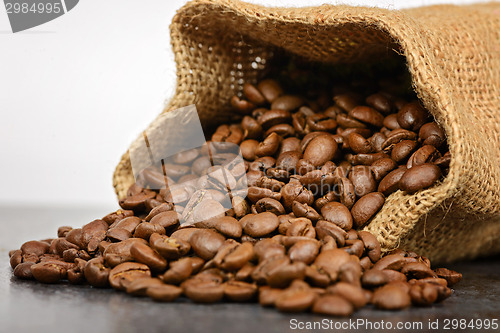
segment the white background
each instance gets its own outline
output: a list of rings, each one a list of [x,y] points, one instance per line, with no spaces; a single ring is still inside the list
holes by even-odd
[[[130,1],[126,0],[81,0],[77,6],[65,15],[43,25],[14,35],[11,31],[4,8],[0,4],[0,204],[67,205],[107,206],[109,211],[117,207],[112,186],[112,173],[121,156],[131,142],[162,109],[163,103],[174,93],[175,79],[175,66],[170,48],[168,26],[176,10],[184,4],[185,0]],[[374,6],[395,9],[404,7],[442,3],[468,3],[476,1],[415,1],[327,1],[323,0],[305,1],[272,1],[258,0],[254,3],[288,6],[317,5],[327,2]]]

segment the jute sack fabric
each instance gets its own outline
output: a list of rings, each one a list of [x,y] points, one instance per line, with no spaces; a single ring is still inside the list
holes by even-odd
[[[234,116],[228,101],[235,93],[241,92],[243,82],[255,82],[262,74],[277,48],[316,61],[335,63],[352,63],[383,58],[396,51],[405,57],[415,91],[422,102],[446,131],[452,159],[448,176],[438,185],[411,195],[399,191],[389,196],[383,208],[365,229],[377,236],[385,251],[400,247],[416,251],[436,262],[446,262],[500,253],[500,3],[461,6],[445,5],[425,7],[399,11],[371,8],[326,5],[306,8],[268,8],[236,1],[220,0],[197,0],[188,3],[178,11],[171,25],[171,40],[177,66],[177,86],[175,94],[163,111],[146,130],[150,139],[161,141],[161,124],[167,121],[168,111],[192,104],[196,104],[202,124],[209,125],[230,121]],[[134,182],[128,153],[138,148],[137,140],[122,158],[114,174],[114,187],[119,198],[125,197],[127,188]]]

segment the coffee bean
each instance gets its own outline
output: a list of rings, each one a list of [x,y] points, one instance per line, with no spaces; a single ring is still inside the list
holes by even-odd
[[[411,302],[411,299],[408,293],[398,286],[396,286],[391,283],[384,286],[378,289],[374,292],[372,301],[374,305],[378,308],[386,310],[396,310],[403,309],[410,306]]]
[[[25,262],[19,264],[15,266],[13,273],[17,278],[28,280],[32,280],[35,278],[34,277],[32,273],[31,268],[34,264],[33,262]]]
[[[385,176],[380,182],[378,188],[378,192],[379,192],[383,193],[386,197],[388,196],[399,189],[399,183],[402,177],[405,173],[408,170],[405,168],[399,168],[397,169],[392,171]]]
[[[104,287],[108,285],[108,280],[110,269],[104,265],[104,257],[98,257],[90,260],[86,263],[84,270],[84,274],[85,278],[91,286],[98,287]]]
[[[310,161],[313,166],[320,166],[331,160],[335,155],[338,148],[336,143],[332,136],[328,135],[322,135],[313,139],[307,146],[304,152],[304,159]]]
[[[349,179],[354,186],[355,192],[357,197],[359,198],[367,194],[376,190],[377,185],[374,178],[372,172],[368,166],[355,165],[351,170],[349,174]]]
[[[408,130],[413,131],[417,131],[428,121],[429,115],[427,111],[417,102],[412,102],[407,104],[400,109],[397,115],[398,122],[401,127]]]
[[[324,206],[321,210],[321,214],[326,220],[335,224],[346,231],[351,229],[353,224],[353,218],[348,208],[344,205],[340,203],[336,202],[330,202]]]
[[[145,240],[137,238],[130,238],[123,241],[116,243],[110,244],[106,249],[103,254],[103,256],[107,264],[113,267],[125,262],[129,261],[133,261],[133,257],[130,252],[132,245],[137,242],[141,243],[146,244]]]
[[[137,242],[131,245],[130,252],[131,254],[136,261],[142,263],[146,265],[154,272],[159,272],[164,271],[167,265],[167,261],[157,252],[147,245],[143,243]]]
[[[359,231],[358,234],[360,239],[363,241],[365,248],[367,251],[366,253],[372,262],[376,262],[380,259],[381,251],[380,243],[377,240],[372,234],[366,231]]]
[[[267,79],[260,81],[257,87],[258,89],[268,102],[272,103],[278,97],[283,94],[283,90],[280,86],[275,80],[270,79]]]
[[[365,295],[362,288],[345,282],[337,282],[337,283],[327,288],[327,293],[340,296],[341,297],[348,301],[357,309],[364,307],[367,303]]]
[[[348,115],[353,118],[367,124],[377,127],[383,127],[384,116],[374,109],[369,107],[363,106],[358,106],[349,111]]]
[[[372,192],[361,197],[354,205],[351,210],[352,217],[353,219],[355,228],[360,228],[366,224],[381,208],[385,202],[385,198],[383,194],[379,192]]]
[[[149,269],[146,265],[140,263],[126,262],[127,263],[122,263],[113,268],[109,273],[109,283],[114,289],[121,290],[126,290],[127,288],[133,281],[138,279],[150,277],[151,273]]]
[[[254,245],[254,252],[259,261],[263,261],[268,258],[275,256],[282,256],[285,254],[285,250],[284,246],[272,239],[263,239],[259,241]]]
[[[251,217],[245,225],[244,228],[245,233],[253,237],[261,237],[266,235],[274,231],[278,227],[279,223],[278,219],[276,215],[270,212],[263,212]]]
[[[366,103],[378,111],[384,114],[388,114],[391,113],[394,108],[394,106],[390,97],[383,93],[377,93],[371,95],[366,98]]]
[[[451,287],[462,280],[462,274],[452,270],[450,270],[446,268],[438,268],[434,270],[434,271],[437,276],[446,280],[449,286]]]
[[[370,169],[376,182],[380,182],[390,171],[394,170],[397,166],[397,164],[393,159],[389,158],[383,158],[376,161],[372,164],[371,163]]]
[[[195,231],[189,238],[189,242],[193,250],[197,255],[203,259],[208,260],[212,259],[223,244],[225,240],[224,236],[212,230],[205,229]]]
[[[193,301],[199,303],[214,303],[219,301],[223,298],[224,294],[224,285],[220,283],[214,281],[208,280],[203,280],[195,278],[185,281],[182,285],[182,289],[185,295]]]
[[[320,314],[335,316],[340,317],[346,317],[350,315],[354,312],[354,307],[349,301],[342,297],[338,295],[333,295],[327,294],[320,297],[313,303],[312,312]]]
[[[421,165],[415,166],[405,172],[401,177],[398,184],[400,189],[409,193],[413,193],[422,189],[427,188],[431,186],[440,178],[442,173],[439,167],[433,164],[423,164]]]
[[[285,210],[282,205],[279,201],[271,198],[263,198],[256,202],[255,206],[258,213],[266,212],[270,212],[276,215],[280,215],[285,213]]]
[[[232,301],[241,302],[245,302],[253,299],[257,293],[258,289],[256,285],[241,281],[229,281],[224,284],[224,296],[228,299]]]
[[[408,160],[407,164],[407,168],[409,169],[415,166],[420,165],[427,163],[431,163],[441,157],[439,152],[434,146],[430,145],[424,145],[416,151],[412,155]]]
[[[423,141],[422,145],[430,145],[434,146],[438,148],[442,146],[446,139],[445,134],[442,128],[434,122],[429,123],[425,124],[420,128],[419,133],[419,138]]]
[[[150,288],[158,286],[164,285],[161,280],[157,278],[145,277],[146,278],[141,278],[133,280],[127,287],[126,290],[127,293],[136,296],[146,296],[147,294],[147,290]]]
[[[30,266],[31,273],[34,278],[38,281],[44,283],[55,283],[61,280],[66,278],[67,269],[64,268],[64,266],[55,262],[41,262]]]
[[[276,299],[274,303],[275,307],[280,311],[285,312],[303,312],[310,308],[313,304],[316,298],[316,294],[310,288],[304,289],[289,288],[283,291]]]
[[[309,240],[301,240],[297,242],[289,249],[288,254],[292,262],[300,261],[306,264],[312,263],[318,254],[320,247],[320,243],[314,239]]]
[[[283,95],[273,100],[271,105],[271,109],[274,110],[280,110],[291,111],[297,109],[304,104],[304,100],[301,97],[292,95]]]

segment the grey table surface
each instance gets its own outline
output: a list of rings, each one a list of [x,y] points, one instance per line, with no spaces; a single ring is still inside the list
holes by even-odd
[[[170,304],[156,303],[146,298],[137,298],[109,289],[97,289],[86,286],[73,286],[68,284],[44,285],[31,281],[20,281],[13,277],[8,258],[8,250],[18,248],[27,240],[55,237],[57,228],[62,225],[78,227],[112,210],[100,207],[44,207],[0,206],[2,231],[0,235],[0,332],[216,332],[306,332],[305,325],[323,325],[321,331],[361,332],[366,331],[385,332],[390,324],[393,332],[426,332],[453,331],[444,329],[447,320],[457,319],[474,320],[500,320],[500,257],[455,264],[448,266],[463,273],[465,279],[455,287],[453,295],[442,303],[428,308],[416,308],[395,312],[380,311],[368,306],[349,319],[330,318],[311,314],[284,314],[252,304],[221,303],[210,305],[194,304],[184,299]],[[398,323],[415,326],[410,329],[397,329]],[[334,328],[351,323],[350,328],[341,330]],[[438,329],[429,329],[429,322],[438,325]],[[476,329],[468,328],[460,331],[483,331]]]

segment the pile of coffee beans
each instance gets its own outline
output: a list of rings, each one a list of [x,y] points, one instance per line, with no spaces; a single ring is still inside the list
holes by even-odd
[[[223,300],[238,302],[258,301],[262,306],[271,306],[285,312],[310,311],[326,315],[347,316],[368,304],[387,310],[403,309],[411,305],[426,306],[443,300],[452,294],[451,286],[461,280],[461,274],[444,268],[432,269],[428,258],[398,249],[382,255],[380,244],[372,234],[361,230],[383,206],[387,196],[398,190],[413,193],[432,186],[446,174],[450,159],[444,132],[418,101],[409,101],[386,91],[362,91],[345,85],[325,91],[322,87],[291,95],[278,80],[264,79],[256,85],[245,83],[242,96],[234,96],[230,102],[242,116],[241,123],[220,125],[205,146],[171,156],[159,167],[149,167],[143,170],[120,203],[121,209],[78,228],[59,227],[57,238],[24,243],[19,250],[10,251],[10,262],[16,277],[47,283],[67,281],[72,284],[88,284],[94,287],[111,287],[135,296],[147,296],[157,301],[170,302],[182,296],[201,303],[211,303]]]

